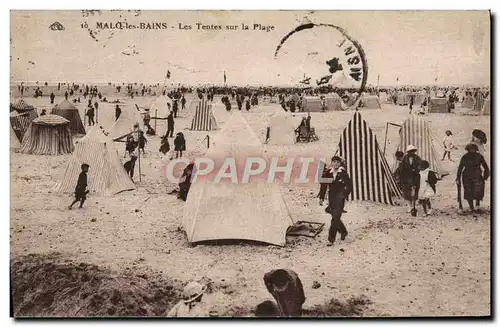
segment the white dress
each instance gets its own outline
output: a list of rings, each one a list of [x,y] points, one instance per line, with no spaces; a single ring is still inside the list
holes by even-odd
[[[435,192],[427,181],[430,170],[429,168],[419,172],[420,176],[420,177],[419,199],[428,199],[434,196]]]

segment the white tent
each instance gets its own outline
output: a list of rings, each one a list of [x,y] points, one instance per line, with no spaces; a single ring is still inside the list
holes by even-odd
[[[216,183],[213,178],[196,180],[192,184],[186,201],[183,219],[183,226],[190,243],[214,240],[247,240],[256,241],[283,246],[286,242],[286,230],[294,224],[282,196],[279,185],[275,183],[269,183],[263,178],[256,180],[251,178],[249,183],[241,183],[242,177],[238,169],[238,183],[232,183],[226,179]],[[215,161],[215,170],[220,169],[220,163],[226,158],[234,158],[237,166],[243,166],[247,157],[264,157],[261,143],[239,111],[231,114],[231,118],[217,135],[205,156]]]
[[[127,174],[120,159],[119,155],[113,142],[110,138],[106,137],[98,126],[93,126],[86,136],[76,141],[74,153],[66,169],[64,176],[61,181],[56,187],[57,192],[64,193],[70,193],[74,192],[81,168],[81,164],[86,163],[90,165],[88,176],[88,190],[97,194],[104,195],[111,195],[119,193],[123,191],[135,189],[135,186]]]
[[[295,144],[295,134],[294,132],[300,122],[292,113],[286,111],[279,107],[274,115],[270,117],[270,122],[269,126],[270,130],[270,135],[269,139],[268,144],[273,145],[291,145]]]
[[[111,139],[115,140],[123,137],[131,133],[135,124],[141,125],[142,119],[139,111],[135,108],[131,106],[128,106],[123,108],[119,118],[113,124],[109,130],[108,135]]]
[[[168,114],[169,114],[168,105],[168,98],[165,96],[161,95],[155,100],[153,102],[151,106],[150,111],[151,117],[163,118],[163,119],[167,118]]]

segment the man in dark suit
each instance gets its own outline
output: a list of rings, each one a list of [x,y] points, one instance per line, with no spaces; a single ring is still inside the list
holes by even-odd
[[[332,246],[336,239],[337,232],[341,232],[341,240],[345,239],[348,233],[346,228],[341,219],[342,214],[344,211],[345,199],[348,197],[352,190],[352,182],[346,170],[342,165],[342,159],[337,156],[333,156],[330,172],[332,179],[329,189],[329,203],[328,210],[332,217],[328,238],[329,243],[328,246]]]

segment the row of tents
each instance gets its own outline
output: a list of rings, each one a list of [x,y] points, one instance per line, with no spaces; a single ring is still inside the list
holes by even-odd
[[[192,184],[187,200],[183,217],[183,226],[190,243],[229,239],[239,239],[263,242],[282,246],[286,244],[286,230],[295,223],[280,192],[278,185],[264,182],[257,182],[245,184],[229,183],[214,183],[202,181]],[[372,201],[394,206],[402,193],[393,176],[392,171],[374,133],[359,111],[356,111],[341,134],[337,148],[338,154],[346,160],[347,168],[353,182],[353,191],[349,197],[350,201]],[[206,155],[213,159],[229,154],[237,159],[252,156],[263,156],[263,151],[259,139],[239,112],[231,114],[231,119],[226,125],[214,138]],[[420,116],[412,115],[403,124],[400,131],[400,140],[398,149],[403,150],[410,144],[417,146],[421,157],[429,161],[432,169],[442,176],[447,174],[438,161],[435,149],[433,145],[428,124]],[[237,137],[242,134],[246,137]]]

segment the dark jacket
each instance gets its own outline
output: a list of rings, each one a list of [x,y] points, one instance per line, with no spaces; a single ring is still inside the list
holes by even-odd
[[[352,191],[352,181],[344,167],[340,167],[333,181],[329,187],[329,204],[330,208],[335,208],[341,206],[343,209],[344,200],[349,196]]]
[[[185,151],[186,149],[185,139],[183,137],[177,136],[174,140],[174,150],[177,151]]]
[[[85,191],[87,187],[87,173],[83,171],[79,174],[79,176],[77,184],[75,191],[77,193],[85,193]]]
[[[174,127],[174,119],[172,111],[167,117],[167,125],[172,127],[173,125]]]
[[[414,160],[410,164],[410,156],[405,155],[402,160],[400,166],[400,179],[401,183],[405,184],[414,185],[418,186],[421,158],[417,155],[413,155]]]

